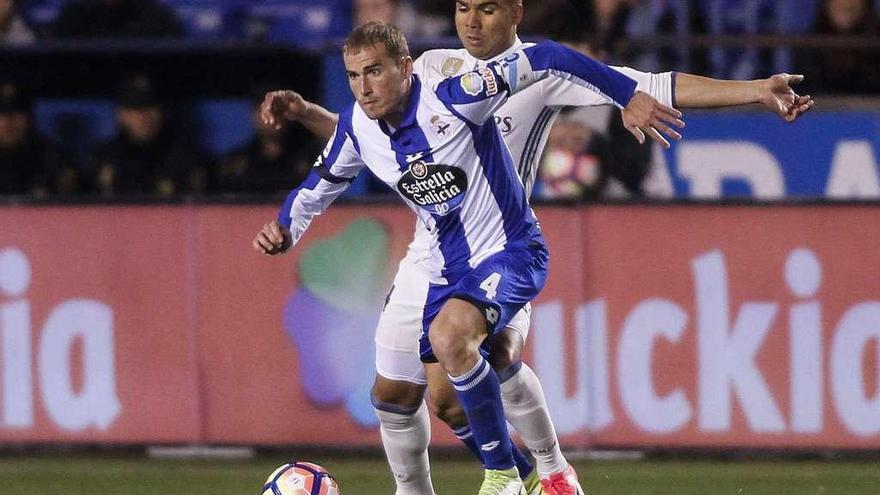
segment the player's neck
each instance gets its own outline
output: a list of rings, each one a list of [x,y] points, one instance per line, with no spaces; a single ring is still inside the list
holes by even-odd
[[[506,44],[497,51],[490,55],[485,55],[481,57],[473,57],[479,60],[486,62],[490,61],[502,55],[506,52],[512,49],[517,43],[518,38],[514,35],[507,44]]]
[[[406,113],[407,107],[413,90],[412,77],[410,77],[404,82],[405,87],[399,102],[390,113],[383,117],[383,120],[389,125],[394,128],[398,128],[402,122]]]

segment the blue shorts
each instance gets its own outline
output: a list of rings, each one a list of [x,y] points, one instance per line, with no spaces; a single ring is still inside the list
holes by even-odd
[[[482,311],[487,323],[488,336],[490,337],[503,330],[519,310],[538,295],[545,283],[547,274],[548,254],[546,247],[541,243],[536,242],[527,246],[510,246],[490,256],[454,283],[446,285],[430,285],[424,310],[420,340],[420,357],[423,362],[437,362],[428,337],[430,325],[448,299],[453,298],[465,300],[473,304]],[[488,355],[488,337],[481,347],[481,354]]]

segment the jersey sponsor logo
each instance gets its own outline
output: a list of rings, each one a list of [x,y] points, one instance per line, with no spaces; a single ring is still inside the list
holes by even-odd
[[[460,207],[468,187],[467,175],[461,168],[442,164],[427,164],[422,161],[417,161],[410,164],[408,171],[402,175],[397,184],[398,191],[405,197],[420,207],[433,214],[444,215]]]
[[[477,70],[480,76],[485,81],[487,89],[486,90],[486,95],[490,97],[498,93],[498,85],[495,74],[493,70],[487,67],[482,67]]]
[[[459,73],[460,70],[463,65],[464,61],[463,59],[452,57],[445,59],[442,65],[441,70],[442,75],[446,77],[451,77]]]
[[[505,134],[509,133],[512,129],[513,126],[512,121],[512,117],[508,116],[501,116],[496,114],[494,117],[497,128],[498,127],[499,131]]]
[[[460,84],[465,93],[472,96],[477,96],[483,91],[484,85],[484,78],[476,73],[472,72],[462,76],[460,79]]]

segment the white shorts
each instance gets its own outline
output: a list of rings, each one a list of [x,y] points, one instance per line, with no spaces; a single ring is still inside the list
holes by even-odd
[[[390,380],[405,381],[422,385],[427,383],[423,365],[419,353],[419,339],[421,335],[423,314],[429,287],[430,264],[428,260],[409,253],[400,263],[394,282],[385,306],[380,316],[375,336],[376,350],[376,370],[379,375]],[[526,304],[512,319],[506,327],[520,334],[524,343],[528,335],[530,322],[530,305]]]

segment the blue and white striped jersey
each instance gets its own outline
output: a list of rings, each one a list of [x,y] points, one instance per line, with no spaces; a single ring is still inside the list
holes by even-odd
[[[537,169],[552,125],[563,108],[570,106],[584,107],[614,104],[608,97],[589,88],[552,75],[510,97],[495,114],[496,123],[510,151],[529,197],[535,181]],[[414,61],[414,72],[425,80],[453,77],[502,60],[516,51],[535,45],[531,43],[524,43],[517,38],[512,46],[494,58],[487,60],[476,59],[464,49],[434,49],[425,52]],[[645,92],[667,106],[673,106],[674,74],[670,72],[660,73],[646,73],[628,67],[610,66],[636,81],[638,90]]]
[[[336,131],[306,181],[289,195],[279,215],[279,221],[290,228],[296,243],[315,215],[319,214],[339,195],[362,168],[367,167],[381,180],[392,188],[416,214],[430,235],[432,282],[441,283],[457,279],[488,256],[509,245],[542,242],[540,231],[509,151],[502,138],[493,116],[510,96],[552,76],[586,88],[619,106],[627,104],[636,89],[636,82],[623,74],[554,42],[545,42],[517,50],[495,63],[448,79],[423,79],[415,74],[404,118],[396,130],[382,120],[371,120],[356,103],[340,114]]]
[[[552,75],[512,95],[494,114],[496,124],[510,152],[526,191],[529,198],[535,182],[539,163],[552,126],[562,109],[568,106],[584,107],[614,104],[607,96],[565,79]],[[517,51],[535,44],[523,43],[518,37],[512,46],[494,58],[487,60],[478,59],[469,54],[466,49],[434,49],[425,52],[414,61],[414,72],[424,80],[435,80],[459,75],[502,60]],[[668,106],[674,106],[674,74],[670,72],[660,73],[646,73],[627,67],[611,66],[637,82],[637,90],[645,92]],[[414,239],[408,247],[407,256],[413,263],[427,263],[430,259],[431,235],[421,222],[416,221]]]

